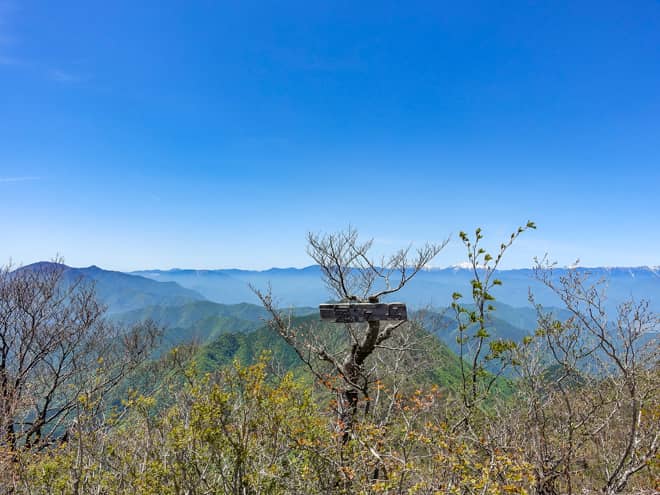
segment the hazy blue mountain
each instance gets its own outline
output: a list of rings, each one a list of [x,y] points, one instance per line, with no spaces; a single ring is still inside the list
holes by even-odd
[[[154,305],[129,311],[114,314],[112,319],[130,324],[150,319],[163,326],[170,327],[187,328],[217,318],[224,318],[242,322],[250,326],[261,325],[270,318],[270,314],[261,306],[248,303],[230,304],[222,304],[209,301],[196,301],[181,305]],[[291,309],[292,314],[296,316],[304,316],[318,312],[317,308],[300,307]],[[243,331],[237,327],[236,331]]]
[[[537,321],[538,317],[536,309],[530,305],[523,307],[514,307],[498,301],[492,301],[491,304],[495,309],[490,312],[491,318],[500,321],[529,333],[533,333],[537,327]],[[553,313],[555,317],[561,320],[565,320],[572,315],[568,310],[550,306],[544,306],[543,311]],[[450,307],[442,311],[442,315],[455,322],[455,313]],[[471,310],[476,308],[473,304],[463,304],[466,308]]]
[[[301,269],[291,268],[257,271],[229,269],[213,270],[147,270],[133,273],[155,280],[174,282],[199,292],[211,300],[228,304],[243,302],[259,303],[250,289],[249,285],[265,290],[270,282],[274,294],[283,306],[314,306],[329,299],[331,295],[323,283],[318,265]],[[464,268],[428,269],[422,272],[403,290],[392,297],[407,303],[412,307],[446,307],[451,301],[451,293],[458,291],[469,297],[472,271]],[[603,279],[607,281],[610,306],[614,306],[630,296],[649,299],[656,310],[660,302],[660,269],[656,267],[636,267],[632,268],[577,268],[581,271],[590,272],[592,280]],[[549,306],[561,306],[560,301],[550,291],[534,278],[532,270],[525,269],[499,271],[496,276],[503,281],[503,286],[495,288],[493,292],[498,301],[517,307],[529,306],[528,296],[531,289],[539,303]],[[556,278],[567,274],[567,269],[561,268],[554,271]]]
[[[182,269],[137,271],[132,273],[160,281],[172,281],[197,291],[209,299],[220,303],[231,304],[244,302],[259,303],[258,299],[251,289],[250,285],[262,290],[266,290],[269,283],[272,284],[273,292],[280,304],[284,306],[316,306],[330,297],[322,281],[320,270],[316,265],[302,269],[290,268],[281,269],[277,268],[263,271],[257,271],[233,269],[211,270],[186,270]]]
[[[116,313],[112,316],[114,320],[129,325],[149,319],[154,321],[164,329],[163,348],[168,348],[180,343],[195,341],[199,343],[203,343],[219,335],[230,332],[235,333],[250,332],[263,325],[269,318],[269,314],[262,306],[246,303],[242,303],[231,305],[215,303],[210,301],[195,301],[182,305],[155,305],[120,313]],[[298,316],[307,315],[319,311],[315,308],[293,308],[292,313]]]
[[[232,305],[221,304],[209,301],[196,301],[181,305],[153,305],[138,309],[116,314],[113,318],[131,324],[149,318],[162,325],[185,328],[193,325],[200,321],[213,317],[229,317],[244,321],[261,322],[268,317],[268,313],[260,306],[247,303]]]
[[[455,320],[449,312],[442,314],[443,315],[431,313],[424,318],[425,327],[442,341],[455,353],[459,353],[459,346],[456,340],[458,336],[458,326]],[[496,340],[500,339],[521,342],[525,336],[534,334],[536,328],[535,324],[530,326],[522,327],[517,326],[504,319],[498,317],[491,313],[487,321],[487,329],[492,339]],[[471,328],[466,331],[470,334],[475,333]],[[512,310],[512,315],[516,312]]]
[[[108,313],[114,313],[136,309],[151,305],[179,305],[206,299],[200,293],[184,287],[173,281],[161,282],[148,278],[116,271],[104,270],[96,266],[77,268],[46,262],[42,262],[22,267],[17,270],[52,269],[62,269],[64,279],[71,282],[81,280],[94,283],[98,299],[108,306]]]
[[[282,307],[314,307],[332,297],[322,281],[319,267],[273,269],[261,271],[231,269],[213,270],[152,270],[127,273],[104,270],[98,267],[74,268],[64,266],[65,277],[70,280],[81,278],[95,282],[99,299],[109,306],[109,312],[114,313],[154,306],[181,306],[191,302],[207,300],[228,305],[247,303],[259,305],[259,302],[249,285],[265,290],[270,284],[277,303]],[[421,271],[409,285],[390,299],[406,302],[411,309],[429,307],[437,308],[449,306],[452,292],[462,292],[466,297],[464,302],[469,303],[471,271],[463,268],[446,268]],[[590,272],[593,280],[604,279],[607,283],[610,308],[631,296],[648,299],[656,312],[660,306],[660,269],[645,267],[631,268],[594,268],[577,270]],[[527,298],[531,289],[537,301],[546,306],[561,307],[561,301],[533,277],[532,269],[501,270],[497,275],[503,282],[503,286],[494,288],[493,293],[498,302],[515,308],[515,318],[522,318],[519,322],[503,318],[514,326],[525,327],[523,320],[534,320],[534,313]],[[566,274],[568,269],[557,269],[554,274],[557,278]],[[25,269],[48,266],[47,262],[20,268]],[[246,306],[247,314],[257,314]],[[517,308],[528,308],[526,315]],[[201,305],[198,310],[205,311]]]

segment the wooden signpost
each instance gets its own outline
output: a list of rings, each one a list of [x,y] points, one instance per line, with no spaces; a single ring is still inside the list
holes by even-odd
[[[321,320],[342,323],[373,322],[391,320],[407,320],[407,310],[405,304],[401,303],[352,303],[322,304],[319,307]]]

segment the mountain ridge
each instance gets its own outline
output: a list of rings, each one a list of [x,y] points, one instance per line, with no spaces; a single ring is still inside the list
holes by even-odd
[[[181,285],[197,291],[210,300],[224,303],[259,302],[249,286],[265,290],[271,285],[273,294],[279,298],[283,304],[293,306],[311,306],[327,300],[330,295],[323,282],[320,268],[317,264],[301,268],[273,268],[266,270],[223,269],[209,270],[180,269],[172,270],[143,270],[130,273],[161,281],[176,281]],[[557,267],[553,269],[554,281],[574,270],[582,274],[588,274],[593,282],[604,279],[608,286],[608,293],[612,308],[631,297],[648,299],[656,306],[660,300],[660,270],[655,266],[632,267]],[[417,276],[395,296],[414,307],[436,306],[449,306],[453,292],[469,293],[474,270],[457,266],[440,268],[434,267],[420,271]],[[530,268],[496,270],[497,278],[502,279],[503,285],[494,291],[495,298],[515,307],[529,307],[529,292],[533,292],[537,302],[544,305],[556,306],[561,303],[552,292],[534,277],[534,270]]]
[[[179,305],[195,301],[207,300],[203,295],[193,290],[184,287],[174,281],[156,281],[150,278],[118,271],[106,270],[94,265],[87,267],[72,267],[62,263],[42,261],[16,268],[13,272],[19,272],[25,270],[62,270],[62,277],[65,282],[72,283],[82,279],[93,283],[98,297],[108,308],[108,313],[116,313],[133,310],[156,304]]]
[[[270,288],[280,307],[314,307],[333,298],[322,279],[320,266],[315,265],[299,268],[273,268],[266,270],[223,269],[211,270],[202,269],[144,270],[125,272],[106,270],[96,265],[78,268],[50,262],[38,262],[16,270],[40,269],[51,266],[64,270],[66,278],[71,281],[82,276],[96,283],[98,296],[108,307],[110,313],[123,312],[155,305],[179,305],[206,300],[222,304],[261,304],[251,287],[266,291]],[[571,270],[590,275],[592,281],[604,280],[608,291],[609,305],[611,309],[630,297],[649,300],[653,309],[657,310],[660,299],[660,270],[653,266],[637,267],[595,267],[555,268],[553,272],[554,281],[565,275]],[[470,293],[470,281],[474,275],[471,269],[456,267],[423,269],[407,286],[389,300],[405,301],[411,309],[449,306],[453,292]],[[494,289],[493,294],[497,300],[514,307],[530,307],[529,294],[533,292],[536,302],[546,306],[561,306],[557,296],[534,277],[534,271],[531,267],[496,271],[503,285]]]

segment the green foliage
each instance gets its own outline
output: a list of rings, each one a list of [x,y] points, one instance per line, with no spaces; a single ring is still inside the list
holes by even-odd
[[[142,494],[220,493],[271,494],[386,493],[526,493],[532,479],[530,468],[515,451],[485,455],[483,447],[455,434],[442,420],[443,398],[438,388],[418,389],[405,396],[393,397],[387,422],[366,418],[360,420],[348,445],[340,448],[329,410],[315,401],[309,387],[289,374],[279,377],[267,374],[268,362],[265,357],[248,367],[235,363],[219,372],[200,376],[191,368],[187,384],[177,392],[175,403],[156,418],[152,416],[153,398],[137,395],[126,401],[129,413],[121,422],[86,436],[83,428],[67,442],[50,451],[26,453],[14,467],[15,493],[47,494],[101,493]]]

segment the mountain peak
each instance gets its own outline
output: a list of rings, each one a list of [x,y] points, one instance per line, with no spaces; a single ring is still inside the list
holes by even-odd
[[[54,262],[50,261],[40,261],[34,263],[17,268],[17,270],[31,270],[52,269],[56,269],[67,270],[71,269],[71,267],[63,263]]]

